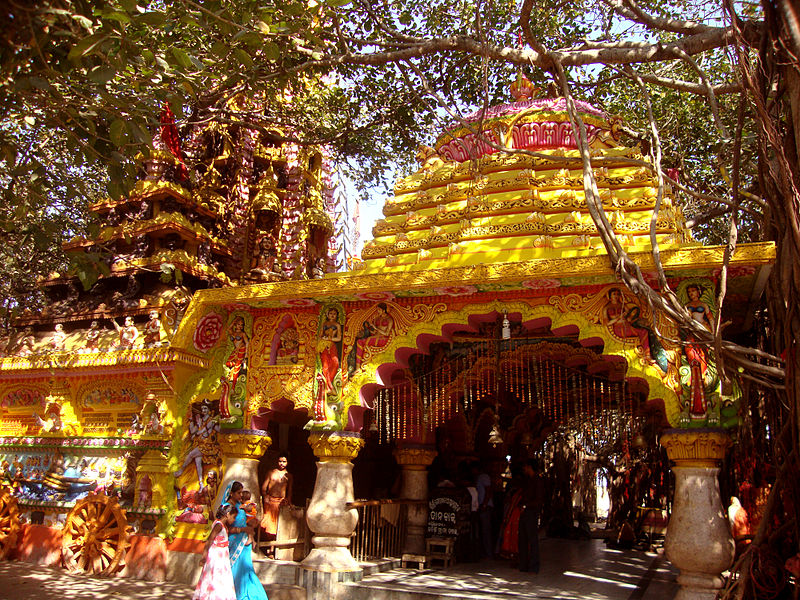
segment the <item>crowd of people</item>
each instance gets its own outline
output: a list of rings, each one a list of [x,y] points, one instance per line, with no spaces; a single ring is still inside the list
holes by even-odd
[[[520,571],[538,573],[540,566],[539,547],[538,543],[542,509],[545,503],[546,487],[541,474],[541,466],[537,460],[529,459],[513,470],[512,475],[504,484],[489,473],[488,464],[480,461],[469,462],[463,461],[456,466],[454,477],[439,465],[434,465],[431,472],[436,481],[430,492],[431,496],[465,490],[464,497],[469,504],[469,515],[464,534],[457,541],[456,553],[460,560],[477,560],[485,558],[502,558],[515,561]]]

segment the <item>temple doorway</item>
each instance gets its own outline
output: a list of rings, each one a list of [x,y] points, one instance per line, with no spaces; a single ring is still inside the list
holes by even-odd
[[[417,350],[404,357],[404,364],[384,365],[378,370],[385,386],[375,389],[364,418],[364,435],[375,448],[370,454],[391,456],[392,448],[427,447],[436,450],[436,456],[428,468],[428,497],[442,487],[473,487],[478,476],[489,475],[494,496],[491,548],[511,558],[514,544],[504,546],[503,531],[508,529],[508,512],[519,489],[522,464],[533,458],[542,466],[547,500],[541,522],[552,537],[580,537],[590,534],[590,524],[608,529],[611,537],[627,522],[635,532],[640,529],[646,509],[667,515],[670,480],[667,458],[657,442],[656,433],[667,424],[661,402],[648,400],[649,389],[646,381],[628,376],[625,357],[604,354],[602,338],[581,339],[577,326],[553,328],[548,318],[523,322],[520,315],[495,313],[471,318],[469,325],[448,331],[447,339],[421,334]],[[609,507],[598,512],[598,498]],[[461,549],[461,558],[477,555]],[[353,482],[359,488],[358,469]]]

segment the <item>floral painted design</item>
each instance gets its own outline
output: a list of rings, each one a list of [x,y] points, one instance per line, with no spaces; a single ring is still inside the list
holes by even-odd
[[[478,291],[477,287],[472,285],[467,285],[463,286],[455,286],[435,288],[434,291],[439,295],[445,295],[454,297],[471,295],[477,293]]]
[[[393,300],[396,297],[393,293],[385,291],[378,291],[374,292],[355,293],[355,297],[362,300],[374,301],[376,302]]]
[[[549,289],[556,288],[561,286],[561,281],[557,279],[547,278],[541,278],[539,279],[523,281],[522,286],[529,289]]]
[[[199,322],[193,335],[193,342],[194,346],[198,351],[205,352],[214,347],[221,337],[224,327],[224,319],[218,314],[212,312],[203,317]]]
[[[295,298],[291,299],[282,300],[281,303],[284,306],[296,308],[304,308],[316,306],[316,302],[310,299],[304,298]]]

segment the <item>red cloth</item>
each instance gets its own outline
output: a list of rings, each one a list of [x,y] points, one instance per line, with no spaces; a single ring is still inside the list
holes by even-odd
[[[175,123],[175,116],[171,109],[169,103],[165,103],[160,117],[161,127],[161,136],[162,140],[172,154],[176,157],[179,162],[178,167],[178,173],[181,179],[188,178],[188,172],[185,166],[178,133]]]

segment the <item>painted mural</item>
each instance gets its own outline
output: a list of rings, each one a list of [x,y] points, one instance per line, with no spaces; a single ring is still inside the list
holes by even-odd
[[[680,363],[680,380],[682,387],[682,407],[680,425],[685,426],[717,426],[722,425],[728,427],[738,424],[738,390],[735,386],[727,397],[722,396],[722,383],[710,348],[698,342],[696,335],[690,331],[681,329],[680,335],[683,342],[683,351]],[[713,283],[703,279],[691,279],[680,283],[677,291],[689,315],[697,325],[713,333],[716,313]]]
[[[216,404],[208,400],[192,403],[187,416],[187,450],[179,467],[174,473],[178,487],[182,490],[190,489],[195,480],[199,489],[204,486],[204,475],[208,469],[219,468],[221,457],[218,437],[220,430],[220,415]]]
[[[127,453],[121,456],[93,456],[84,452],[72,451],[45,452],[42,448],[31,451],[7,452],[0,454],[0,480],[11,487],[18,498],[43,502],[73,502],[93,492],[116,496],[133,504],[138,456]]]
[[[249,312],[235,311],[225,317],[217,312],[210,312],[200,319],[191,337],[194,349],[204,354],[209,354],[211,363],[207,373],[202,379],[199,393],[207,399],[214,399],[218,406],[220,427],[224,429],[239,429],[246,426],[245,419],[247,405],[248,352],[252,335],[253,319]]]
[[[313,395],[313,414],[311,427],[326,429],[342,429],[341,420],[344,412],[341,400],[341,394],[343,381],[342,370],[344,314],[344,309],[339,305],[330,304],[322,306],[320,311]]]

